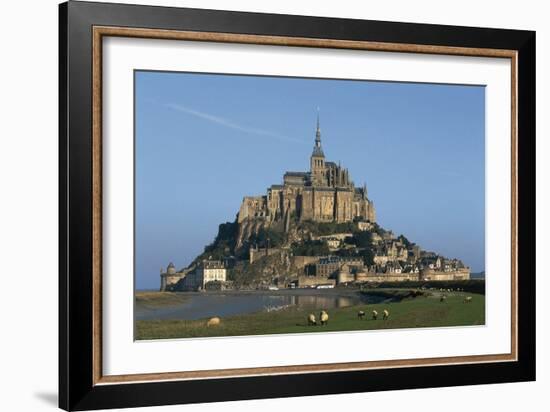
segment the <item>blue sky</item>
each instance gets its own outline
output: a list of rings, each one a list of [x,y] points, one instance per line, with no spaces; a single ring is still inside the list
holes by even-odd
[[[420,244],[423,248],[461,259],[475,271],[484,270],[485,253],[484,248],[484,167],[485,89],[481,86],[468,86],[202,74],[137,71],[135,77],[135,212],[136,285],[138,289],[159,288],[159,268],[173,261],[178,269],[184,267],[214,239],[219,223],[234,220],[244,195],[264,194],[270,184],[281,183],[284,171],[307,171],[314,141],[317,107],[320,111],[323,150],[327,160],[339,161],[348,169],[356,185],[367,184],[369,197],[375,204],[379,224]]]

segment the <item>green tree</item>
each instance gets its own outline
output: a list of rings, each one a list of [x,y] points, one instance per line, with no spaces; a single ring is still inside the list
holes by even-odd
[[[370,232],[366,231],[360,231],[362,232],[358,232],[354,233],[353,238],[355,242],[355,245],[360,248],[370,248],[371,246],[372,236]]]
[[[399,240],[405,245],[407,249],[410,248],[411,244],[411,242],[402,234],[398,236],[398,240]]]
[[[361,253],[363,260],[366,265],[371,266],[374,264],[374,253],[371,247],[369,247],[362,250]]]

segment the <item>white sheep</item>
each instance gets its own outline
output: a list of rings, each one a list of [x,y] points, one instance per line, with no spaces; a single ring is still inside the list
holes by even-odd
[[[317,324],[316,320],[315,315],[311,313],[312,314],[309,314],[307,319],[309,327],[310,326],[315,325]]]
[[[320,323],[321,325],[325,325],[328,324],[329,315],[328,314],[325,310],[322,310],[319,315]]]
[[[376,320],[378,316],[378,312],[375,310],[373,310],[372,313],[372,319],[375,320]]]
[[[208,327],[212,326],[216,326],[220,325],[221,321],[222,320],[218,317],[211,317],[207,322],[206,326]]]
[[[364,318],[365,314],[365,312],[361,310],[359,310],[357,315],[360,320],[362,320]]]
[[[472,297],[470,296],[468,296],[464,298],[464,303],[471,303],[472,301]]]
[[[384,320],[388,319],[389,315],[389,311],[385,309],[383,312],[383,320]]]
[[[447,298],[446,295],[441,295],[440,298],[440,302],[444,302]]]

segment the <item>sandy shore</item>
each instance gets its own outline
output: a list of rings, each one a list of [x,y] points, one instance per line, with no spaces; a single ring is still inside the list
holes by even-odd
[[[137,291],[135,295],[136,303],[138,305],[147,308],[151,308],[151,309],[174,305],[182,303],[188,299],[187,294],[183,293],[169,292],[147,291]]]

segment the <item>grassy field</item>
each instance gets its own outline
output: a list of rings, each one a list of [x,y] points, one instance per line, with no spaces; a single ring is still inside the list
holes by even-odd
[[[141,306],[144,308],[155,309],[157,308],[170,306],[184,302],[187,298],[184,294],[180,293],[166,292],[150,291],[138,291],[135,296],[136,300],[136,304]]]
[[[364,330],[427,327],[481,325],[485,324],[485,296],[480,294],[449,292],[445,302],[440,302],[438,292],[431,296],[422,296],[404,299],[400,302],[363,305],[328,310],[330,318],[327,326],[307,326],[307,316],[311,311],[306,309],[294,308],[269,313],[265,312],[222,318],[219,326],[206,327],[207,319],[190,321],[180,320],[137,321],[137,340],[222,336],[233,336],[271,334]],[[382,321],[382,312],[386,308],[390,313],[389,319]],[[357,314],[360,309],[367,313],[363,320],[358,319]],[[377,310],[379,314],[377,321],[372,319],[372,310]],[[464,303],[464,296],[472,296],[471,303]]]

